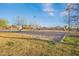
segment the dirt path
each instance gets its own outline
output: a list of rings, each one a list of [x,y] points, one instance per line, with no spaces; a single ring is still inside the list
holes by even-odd
[[[65,32],[48,32],[50,31],[46,32],[42,32],[32,31],[23,31],[25,32],[21,31],[23,32],[18,32],[24,34],[29,34],[35,36],[37,36],[37,38],[40,37],[45,37],[55,42],[60,42],[64,36],[65,34]]]

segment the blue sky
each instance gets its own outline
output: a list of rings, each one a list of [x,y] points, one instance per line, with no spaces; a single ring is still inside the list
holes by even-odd
[[[64,17],[62,13],[64,10],[65,4],[61,4],[55,3],[51,4],[47,3],[48,4],[44,3],[34,3],[36,4],[32,3],[13,3],[15,4],[10,3],[6,3],[4,4],[0,4],[0,18],[3,18],[9,21],[10,24],[14,24],[15,22],[16,17],[19,16],[22,18],[22,17],[26,18],[26,20],[28,24],[31,23],[36,23],[41,25],[42,26],[52,27],[55,26],[63,26],[64,24]],[[37,16],[35,18],[32,16]]]

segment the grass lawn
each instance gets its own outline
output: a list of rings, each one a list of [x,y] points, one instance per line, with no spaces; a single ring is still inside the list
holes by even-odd
[[[79,34],[79,33],[73,32],[74,33],[70,33],[69,36],[65,37],[63,41],[65,42],[62,42],[69,45],[73,45],[72,52],[73,55],[78,55],[79,57],[79,36],[78,38]]]
[[[39,40],[34,38],[31,37],[33,36],[21,34],[15,33],[6,33],[2,32],[1,34],[0,32],[0,55],[6,56],[10,55],[8,56],[21,56],[19,55],[24,56],[28,55],[33,56],[31,55],[37,56],[35,55],[44,56],[42,55],[49,56],[63,56],[66,55],[64,56],[75,55],[79,55],[79,46],[71,45],[60,43],[56,43],[56,44],[50,41],[43,40]],[[66,42],[68,41],[63,41]],[[69,39],[71,39],[70,37]]]
[[[64,40],[64,44],[68,45],[72,45],[73,46],[72,49],[72,55],[74,55],[79,56],[79,38],[71,37],[66,37]]]
[[[64,40],[65,43],[76,44],[74,45],[79,45],[79,38],[73,37],[66,37]]]

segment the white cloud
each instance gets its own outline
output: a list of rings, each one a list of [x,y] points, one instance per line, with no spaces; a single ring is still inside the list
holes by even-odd
[[[43,9],[42,10],[51,16],[54,16],[54,9],[52,8],[52,4],[50,3],[46,3],[42,4]]]
[[[47,14],[50,14],[48,15],[54,16],[54,13],[51,12]]]

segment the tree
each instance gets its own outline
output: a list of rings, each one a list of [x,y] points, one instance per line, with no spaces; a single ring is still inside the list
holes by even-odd
[[[65,10],[65,14],[66,14],[68,20],[67,21],[68,27],[69,32],[71,28],[71,15],[73,11],[74,4],[70,3],[69,2],[66,6]]]
[[[64,28],[65,32],[68,28],[67,25],[65,25]]]
[[[67,17],[68,21],[67,22],[69,31],[71,30],[69,29],[76,28],[78,31],[79,29],[79,4],[74,4],[70,3],[66,5],[65,13]]]
[[[22,30],[24,27],[25,26],[27,25],[26,20],[26,18],[24,17],[17,16],[15,20],[15,24],[13,25],[16,25],[18,28],[18,30]]]
[[[21,23],[20,18],[18,15],[16,18],[15,25],[20,26],[20,21]]]
[[[0,19],[0,26],[5,27],[9,26],[8,25],[8,21],[4,19]]]
[[[23,26],[27,25],[27,23],[26,18],[18,16],[17,16],[15,21],[15,25],[19,26]]]

